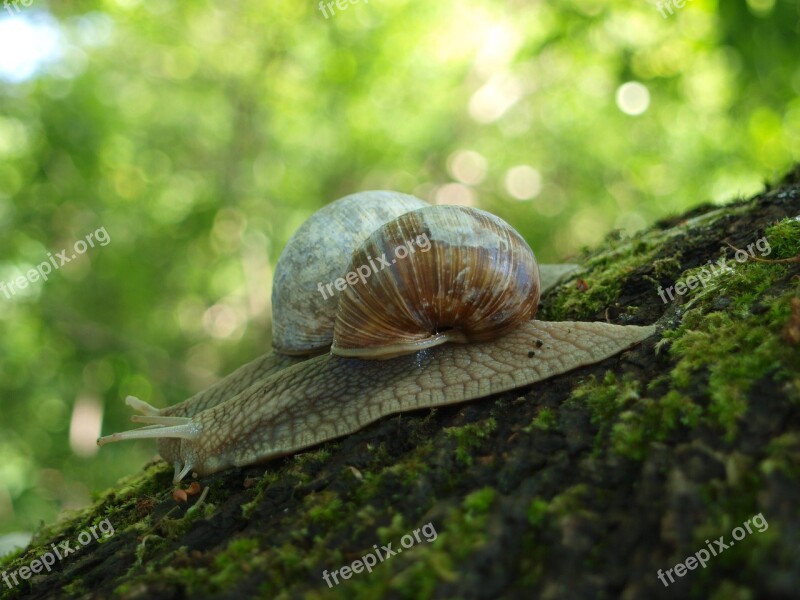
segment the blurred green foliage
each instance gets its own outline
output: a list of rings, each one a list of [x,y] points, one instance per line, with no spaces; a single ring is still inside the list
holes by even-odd
[[[32,528],[64,508],[77,506],[153,457],[153,443],[114,444],[97,453],[91,442],[101,419],[104,433],[130,427],[122,400],[129,393],[161,406],[179,401],[269,348],[271,271],[287,238],[314,210],[337,197],[363,189],[397,189],[436,202],[470,203],[497,213],[519,229],[544,261],[559,260],[615,228],[631,231],[703,201],[720,201],[754,192],[800,158],[800,8],[791,0],[696,0],[670,12],[647,1],[576,0],[513,2],[470,0],[361,2],[326,18],[315,3],[289,0],[213,2],[165,0],[35,1],[28,8],[17,1],[0,16],[0,114],[0,281],[8,282],[102,227],[111,239],[9,298],[0,295],[0,533]]]

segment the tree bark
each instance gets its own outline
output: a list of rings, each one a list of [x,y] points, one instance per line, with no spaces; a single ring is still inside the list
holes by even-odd
[[[0,582],[2,598],[203,598],[207,597],[332,598],[795,598],[800,585],[800,336],[799,263],[787,260],[800,252],[800,168],[756,198],[719,207],[702,206],[630,238],[611,235],[602,246],[577,259],[583,270],[543,298],[542,319],[603,320],[623,324],[658,324],[658,334],[629,352],[526,388],[455,406],[389,417],[351,436],[260,466],[229,470],[200,480],[208,494],[198,506],[199,493],[183,504],[172,497],[171,467],[156,461],[103,494],[95,505],[39,532],[28,549],[0,562],[0,573],[17,573],[19,586]],[[19,570],[67,540],[77,550],[40,574],[22,580]],[[83,531],[103,532],[105,518],[115,533],[80,545]],[[370,553],[370,572],[345,572]]]

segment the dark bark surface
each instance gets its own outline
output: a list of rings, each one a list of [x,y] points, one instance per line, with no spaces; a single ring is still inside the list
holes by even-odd
[[[106,540],[91,543],[11,590],[0,581],[0,597],[157,598],[356,598],[798,598],[800,577],[800,263],[756,261],[787,258],[800,252],[800,169],[777,185],[756,198],[721,207],[703,206],[632,238],[610,237],[602,246],[578,259],[584,270],[543,298],[542,319],[607,320],[622,324],[658,324],[658,334],[629,352],[526,388],[461,405],[389,417],[349,437],[261,466],[230,470],[199,480],[208,493],[201,505],[196,494],[185,505],[172,498],[171,469],[157,462],[104,493],[94,506],[38,533],[29,549],[3,561],[0,571],[14,572],[66,539],[75,547],[80,533],[108,518],[116,532]],[[344,580],[340,569],[388,544],[397,553]],[[665,303],[657,290],[703,275],[705,282]],[[675,565],[712,547],[717,553],[681,576]],[[740,264],[728,245],[755,251]],[[733,270],[716,272],[708,266],[726,256]],[[329,587],[322,574],[337,570],[339,584]],[[764,237],[770,243],[768,256],[755,243]]]

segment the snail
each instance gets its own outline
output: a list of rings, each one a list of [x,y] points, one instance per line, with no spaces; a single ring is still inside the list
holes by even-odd
[[[358,430],[379,419],[395,413],[458,403],[521,387],[611,357],[654,334],[655,326],[621,326],[598,322],[545,322],[534,319],[543,285],[535,255],[520,234],[500,218],[479,209],[447,205],[431,206],[410,196],[388,192],[368,192],[348,196],[316,212],[294,235],[276,264],[274,289],[273,352],[245,365],[214,386],[177,405],[160,410],[130,396],[126,402],[141,414],[131,419],[149,426],[100,438],[97,445],[129,439],[158,439],[160,455],[175,466],[175,483],[191,472],[204,476],[233,466],[249,465],[295,452]],[[548,287],[566,267],[542,267]],[[329,246],[343,232],[348,252]],[[339,293],[326,298],[318,289],[334,291]],[[310,306],[319,312],[305,313]]]

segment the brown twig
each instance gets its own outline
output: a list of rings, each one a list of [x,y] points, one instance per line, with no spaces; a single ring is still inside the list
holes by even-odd
[[[751,259],[757,262],[778,264],[779,263],[800,263],[800,254],[793,257],[782,259],[768,259],[758,258],[751,255]],[[726,240],[725,244],[729,247],[738,252],[739,251],[745,252],[747,254],[744,250],[737,248],[728,242]]]

